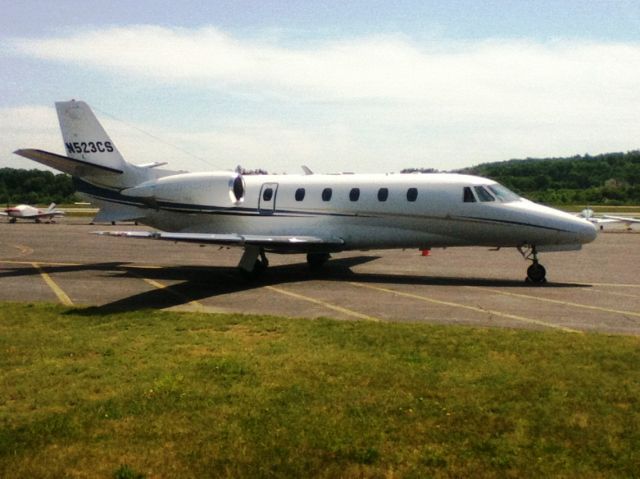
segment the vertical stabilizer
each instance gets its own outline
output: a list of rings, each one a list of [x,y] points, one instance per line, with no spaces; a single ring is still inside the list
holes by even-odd
[[[66,151],[70,158],[117,170],[124,170],[126,162],[97,119],[90,108],[85,102],[72,100],[65,102],[55,102],[56,109]]]

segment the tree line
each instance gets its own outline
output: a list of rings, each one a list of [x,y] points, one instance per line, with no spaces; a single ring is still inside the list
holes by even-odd
[[[40,204],[47,205],[53,202],[59,204],[72,203],[79,200],[74,191],[71,176],[64,174],[54,174],[49,171],[34,169],[29,170],[9,168],[0,168],[0,204]]]

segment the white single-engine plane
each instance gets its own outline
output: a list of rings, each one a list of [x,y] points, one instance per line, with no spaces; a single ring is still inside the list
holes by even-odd
[[[76,189],[101,209],[95,221],[135,220],[159,231],[111,231],[98,233],[113,236],[237,246],[245,249],[238,267],[247,274],[255,274],[268,267],[266,253],[304,253],[311,268],[320,267],[335,251],[404,248],[426,249],[459,246],[514,247],[532,263],[527,270],[527,280],[534,282],[545,282],[546,270],[538,261],[539,252],[577,250],[597,236],[594,225],[570,214],[530,202],[490,179],[458,174],[349,174],[337,175],[313,174],[307,169],[305,175],[245,175],[230,171],[187,173],[158,168],[166,163],[135,165],[125,161],[86,103],[79,100],[55,103],[67,155],[61,155],[34,149],[21,149],[14,153],[72,175]]]
[[[9,217],[9,223],[16,223],[17,219],[33,220],[37,223],[47,220],[53,222],[55,217],[65,216],[64,211],[56,209],[56,204],[52,202],[46,210],[24,204],[18,205],[13,207],[9,207],[0,212],[0,215]]]

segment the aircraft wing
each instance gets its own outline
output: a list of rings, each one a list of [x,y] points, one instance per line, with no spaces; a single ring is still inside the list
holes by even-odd
[[[203,244],[212,244],[230,246],[260,246],[269,250],[292,251],[307,251],[311,249],[326,248],[336,251],[342,249],[344,242],[341,238],[324,238],[312,236],[253,235],[226,234],[190,233],[150,231],[98,231],[93,234],[108,236],[144,239],[152,239],[179,242],[189,242]]]
[[[593,224],[605,224],[616,223],[620,222],[620,220],[603,217],[591,217],[586,219]]]
[[[616,221],[614,222],[635,223],[640,223],[640,219],[636,218],[627,217],[623,217],[608,215],[604,215],[603,218],[610,220],[612,222]]]
[[[65,216],[64,212],[60,210],[56,210],[52,211],[45,211],[41,213],[29,214],[25,214],[20,218],[29,219],[46,217]]]

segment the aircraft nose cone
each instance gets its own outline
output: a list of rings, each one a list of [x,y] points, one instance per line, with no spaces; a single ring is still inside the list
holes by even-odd
[[[582,244],[592,242],[596,238],[597,234],[597,230],[595,225],[585,220],[580,220],[580,224],[579,224],[576,232],[578,236],[578,239]]]

